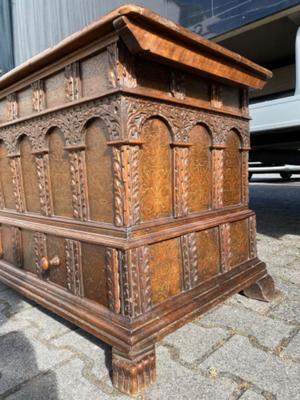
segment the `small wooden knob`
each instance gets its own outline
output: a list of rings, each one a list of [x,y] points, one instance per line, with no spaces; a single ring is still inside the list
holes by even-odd
[[[60,260],[58,256],[56,255],[50,260],[49,261],[47,257],[42,257],[40,261],[40,267],[43,271],[47,271],[48,270],[50,266],[59,266],[60,264]]]

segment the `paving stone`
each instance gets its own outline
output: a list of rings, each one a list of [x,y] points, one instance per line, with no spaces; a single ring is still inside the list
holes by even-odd
[[[25,298],[15,291],[11,289],[9,289],[0,292],[0,312],[3,312],[6,316],[7,314],[11,315],[15,313],[28,308],[33,308],[34,304],[25,299]]]
[[[284,353],[292,357],[299,358],[300,360],[300,333],[298,333],[291,341],[287,347]]]
[[[252,390],[248,390],[238,399],[241,400],[267,400],[261,395],[256,393]]]
[[[277,266],[272,268],[272,274],[277,276],[283,280],[283,281],[293,283],[297,285],[300,285],[300,280],[299,267],[298,269],[296,262],[294,267],[288,267],[284,265]]]
[[[255,336],[262,345],[273,348],[277,346],[283,338],[287,337],[293,328],[281,321],[276,321],[272,319],[258,314],[245,308],[241,310],[236,307],[227,305],[223,305],[212,312],[204,316],[200,321],[203,324],[215,324],[234,329],[245,335],[250,335]]]
[[[218,328],[203,328],[198,325],[194,324],[188,324],[166,337],[163,341],[163,343],[174,346],[179,353],[179,357],[183,360],[187,362],[192,363],[203,356],[211,351],[213,347],[228,337],[228,333],[224,329]]]
[[[7,400],[39,400],[43,399],[52,400],[85,400],[97,399],[105,400],[111,398],[113,398],[100,390],[101,386],[93,384],[89,380],[84,378],[81,373],[84,367],[84,363],[80,359],[75,359],[55,369],[55,371],[49,371],[45,374],[40,375],[23,386],[15,393],[7,397]],[[129,397],[121,394],[112,397],[118,400],[128,400]]]
[[[209,357],[201,364],[201,368],[208,369],[213,367],[220,373],[227,373],[235,375],[246,381],[255,385],[261,389],[273,394],[277,400],[299,400],[300,386],[300,364],[295,363],[287,360],[283,360],[276,356],[253,347],[247,338],[237,335],[229,340],[223,347]]]
[[[252,310],[261,314],[266,314],[268,311],[272,306],[272,302],[267,302],[259,301],[252,299],[240,294],[237,294],[227,299],[225,303],[229,305],[240,306],[242,306]]]
[[[51,340],[55,338],[63,335],[75,329],[75,326],[70,323],[51,313],[38,307],[27,309],[17,314],[16,318],[21,321],[26,321],[31,325],[31,329],[37,334],[40,339],[47,340]]]
[[[0,283],[0,292],[4,290],[7,290],[9,288],[1,282]]]
[[[80,357],[90,363],[89,364],[90,372],[98,379],[106,375],[111,368],[111,348],[103,342],[82,331],[78,329],[78,330],[70,332],[64,335],[59,338],[52,341],[53,344],[58,348],[66,348],[70,349]]]
[[[286,282],[282,280],[276,276],[274,276],[275,286],[275,287],[281,291],[284,297],[284,298],[293,299],[299,301],[300,297],[300,286],[297,286],[295,283],[291,282]]]
[[[210,400],[214,399],[223,400],[227,400],[237,387],[237,385],[232,381],[226,378],[220,378],[212,379],[204,377],[199,373],[184,367],[175,362],[170,358],[170,354],[168,350],[162,346],[157,347],[157,383],[146,391],[146,397],[152,400],[159,400],[163,399],[170,400]]]
[[[286,299],[286,300],[279,305],[269,313],[270,317],[274,317],[279,318],[288,322],[297,323],[295,324],[300,324],[300,306],[299,301]]]
[[[52,348],[49,348],[31,337],[26,335],[26,331],[18,332],[19,331],[9,333],[0,337],[0,369],[1,373],[0,382],[0,394],[33,377],[42,371],[51,368],[60,362],[74,356],[69,350],[56,350]]]

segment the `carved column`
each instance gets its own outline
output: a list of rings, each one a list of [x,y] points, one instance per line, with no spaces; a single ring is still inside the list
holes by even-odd
[[[256,236],[256,216],[254,215],[250,217],[248,221],[249,225],[249,257],[250,259],[255,258],[257,257],[257,253]]]
[[[239,151],[241,151],[241,155],[242,181],[242,189],[241,198],[242,204],[247,206],[249,202],[249,186],[248,182],[249,178],[248,173],[248,166],[249,152],[249,148],[243,148]]]
[[[221,271],[222,273],[228,271],[230,266],[231,252],[231,243],[230,228],[230,224],[228,223],[224,223],[226,224],[221,224],[219,227],[220,246],[221,260]]]
[[[79,241],[68,239],[66,239],[65,242],[66,261],[67,283],[67,289],[72,293],[77,296],[84,297],[83,279],[82,266],[81,243]]]
[[[107,143],[113,146],[112,150],[113,158],[114,184],[115,206],[115,222],[116,226],[131,226],[139,223],[140,219],[139,188],[139,167],[139,147],[143,143],[137,140],[130,141],[112,141]]]
[[[65,93],[67,101],[71,101],[78,100],[81,96],[81,86],[80,67],[78,62],[75,62],[70,64],[65,67]]]
[[[49,161],[49,155],[45,152],[41,152],[39,153],[35,153],[36,169],[38,178],[38,182],[40,197],[40,203],[41,213],[46,216],[50,216],[54,214],[53,208],[53,204],[51,190],[50,180]]]
[[[197,233],[193,232],[180,237],[181,242],[183,271],[183,290],[187,290],[191,289],[196,286],[197,286],[198,282],[198,264],[197,247],[196,234]]]
[[[25,196],[22,176],[22,172],[20,156],[16,155],[17,156],[12,156],[10,160],[10,164],[12,176],[12,182],[14,190],[14,194],[16,206],[16,210],[19,212],[24,212],[26,207],[25,206]]]
[[[224,155],[224,151],[225,145],[214,145],[212,148],[212,181],[213,179],[212,186],[212,207],[215,209],[221,208],[223,205],[223,173]]]
[[[191,145],[189,143],[181,142],[176,142],[172,144],[173,148],[174,175],[174,183],[173,187],[174,193],[173,192],[174,212],[174,217],[180,217],[184,216],[188,214],[188,163],[189,149],[187,148]]]
[[[18,118],[18,105],[16,92],[12,94],[8,95],[7,100],[7,118],[9,122]]]
[[[130,318],[134,318],[144,313],[150,309],[152,305],[152,294],[150,277],[149,256],[149,252],[148,247],[144,246],[138,248],[122,251],[110,248],[106,248],[106,265],[108,292],[108,298],[109,308],[116,313],[121,314]]]
[[[45,109],[46,107],[46,98],[45,94],[44,81],[42,80],[38,80],[32,83],[32,107],[33,111],[39,112]]]
[[[74,218],[84,221],[89,219],[88,193],[87,184],[86,164],[85,157],[85,146],[81,145],[82,146],[69,146],[65,149],[69,151],[70,168],[71,176],[71,184],[73,204],[73,208]]]

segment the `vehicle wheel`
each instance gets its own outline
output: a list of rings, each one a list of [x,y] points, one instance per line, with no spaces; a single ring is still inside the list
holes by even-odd
[[[248,180],[250,181],[252,177],[253,173],[251,172],[249,172],[248,175]]]
[[[292,173],[288,172],[281,172],[280,175],[283,180],[288,181],[291,179],[292,175]]]

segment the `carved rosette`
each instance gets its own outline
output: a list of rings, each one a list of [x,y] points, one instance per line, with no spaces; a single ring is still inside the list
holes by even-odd
[[[14,263],[18,268],[21,268],[23,263],[22,243],[21,229],[17,227],[11,227],[12,243],[12,248]]]
[[[149,259],[149,252],[148,247],[144,246],[139,248],[131,249],[120,254],[120,282],[121,304],[121,313],[127,317],[134,318],[146,312],[151,308],[152,300],[152,295]]]
[[[180,237],[181,242],[181,246],[183,266],[183,290],[189,290],[198,285],[198,266],[197,245],[196,234],[197,233],[193,232]]]
[[[212,187],[213,192],[212,197],[212,207],[215,209],[221,208],[223,205],[223,172],[224,150],[224,146],[215,146],[212,150],[212,180],[213,178]]]
[[[113,145],[113,158],[114,183],[115,207],[115,224],[118,226],[131,226],[138,223],[140,219],[139,192],[138,161],[139,145],[129,144],[131,145]]]
[[[228,223],[224,223],[226,224],[221,224],[219,227],[220,240],[221,256],[221,271],[224,272],[228,271],[229,269],[231,258],[231,241],[230,228],[230,224]]]
[[[16,92],[7,96],[7,115],[8,121],[12,121],[18,118],[18,104]]]
[[[130,395],[135,395],[144,390],[156,381],[156,362],[155,349],[152,348],[135,357],[129,357],[125,354],[119,352],[113,348],[112,360],[113,378],[113,383],[114,387],[121,391]]]
[[[47,256],[47,249],[46,234],[42,232],[35,232],[34,237],[34,245],[35,261],[36,271],[39,276],[42,276],[42,271],[40,267],[40,263],[42,258]]]
[[[248,149],[242,149],[242,202],[244,205],[248,205],[249,199],[249,187],[248,178],[249,180],[248,173],[248,160],[249,156]]]
[[[24,188],[23,183],[22,176],[21,161],[19,156],[17,156],[12,158],[11,157],[10,164],[12,176],[12,181],[14,190],[14,194],[16,206],[16,210],[19,212],[24,212],[25,210],[25,196],[23,188]]]
[[[32,110],[38,112],[44,110],[46,107],[46,98],[45,94],[44,81],[42,80],[38,80],[32,83]]]
[[[50,216],[53,215],[53,206],[51,192],[50,184],[49,167],[49,159],[48,154],[37,154],[35,159],[36,161],[36,168],[38,179],[39,190],[40,196],[40,201],[41,213],[46,216]]]
[[[257,216],[253,215],[249,218],[248,222],[249,224],[249,253],[250,259],[255,258],[257,257],[256,230],[256,217]]]
[[[87,198],[88,198],[87,189],[86,165],[85,160],[85,150],[70,150],[69,153],[70,166],[71,176],[71,186],[72,192],[73,208],[74,218],[79,219],[84,221],[89,219],[89,210]]]
[[[180,144],[174,143],[173,146],[174,174],[174,217],[180,217],[184,216],[188,214],[188,160],[189,150],[186,144]]]
[[[78,100],[81,96],[81,84],[80,71],[80,67],[78,62],[75,62],[70,64],[65,67],[65,93],[67,101],[71,101]]]
[[[83,281],[82,268],[81,244],[79,241],[67,239],[65,241],[66,264],[67,280],[67,289],[76,296],[83,297],[84,295]]]
[[[121,309],[120,285],[119,266],[119,254],[118,250],[111,248],[106,248],[106,273],[107,279],[108,301],[108,305],[110,310],[118,314],[120,313]]]

